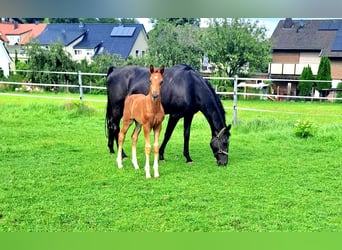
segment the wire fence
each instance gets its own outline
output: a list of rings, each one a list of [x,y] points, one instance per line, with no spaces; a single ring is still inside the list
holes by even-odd
[[[225,109],[233,109],[233,121],[235,126],[237,123],[237,110],[245,110],[257,112],[299,114],[295,112],[289,112],[269,110],[238,108],[238,96],[247,99],[251,97],[276,101],[290,100],[294,101],[298,100],[313,101],[329,101],[333,102],[338,101],[342,102],[342,98],[334,97],[304,96],[289,95],[290,91],[286,94],[269,94],[265,90],[269,85],[263,83],[268,81],[277,82],[299,82],[299,80],[279,79],[251,78],[236,77],[203,77],[207,80],[216,82],[220,81],[224,82],[229,81],[233,82],[233,91],[219,91],[220,87],[220,83],[214,86],[217,94],[225,98],[229,98],[233,100],[233,107],[225,107]],[[87,101],[94,102],[106,102],[106,100],[102,100],[91,98],[84,98],[84,90],[99,90],[105,92],[107,87],[90,85],[89,82],[84,83],[84,76],[89,76],[106,77],[106,74],[97,73],[73,72],[35,71],[38,73],[50,74],[77,75],[77,83],[70,84],[65,82],[55,83],[44,83],[22,82],[0,81],[0,91],[1,91],[1,85],[12,85],[23,86],[20,88],[14,88],[20,93],[7,92],[0,92],[1,95],[25,97],[44,98]],[[32,92],[34,87],[46,87],[52,91],[59,91],[60,88],[65,88],[67,92],[71,88],[76,89],[79,94],[79,98],[71,97],[35,95],[34,93],[22,93],[25,92]],[[239,86],[239,83],[244,83],[247,82],[255,82],[255,86],[260,86],[255,88],[253,84],[249,84],[248,87],[254,87],[254,93],[247,92],[247,88],[246,85]],[[26,73],[28,72],[33,72],[29,70],[18,70],[15,72],[21,72]],[[313,80],[306,80],[308,82],[316,82]],[[342,116],[337,114],[332,116]],[[300,80],[302,83],[305,80]],[[255,93],[256,90],[260,93]]]

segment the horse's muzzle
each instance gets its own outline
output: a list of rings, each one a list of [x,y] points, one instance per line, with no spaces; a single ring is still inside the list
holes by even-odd
[[[159,98],[159,93],[152,93],[152,100],[155,101]]]

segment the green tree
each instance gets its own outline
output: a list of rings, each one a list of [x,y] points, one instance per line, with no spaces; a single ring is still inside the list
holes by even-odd
[[[313,82],[301,81],[300,80],[298,84],[299,94],[301,96],[311,96],[313,84]],[[310,66],[306,66],[308,67],[304,67],[299,79],[302,80],[314,80],[314,76],[313,74]]]
[[[151,18],[150,21],[155,27],[158,23],[169,23],[175,25],[175,26],[188,24],[193,25],[199,27],[200,25],[200,18],[158,18]]]
[[[270,62],[270,56],[271,44],[269,40],[266,36],[266,28],[258,26],[258,22],[252,22],[248,20],[236,18],[231,19],[212,19],[207,29],[204,29],[201,40],[205,51],[211,61],[217,64],[222,64],[227,70],[227,74],[230,76],[251,72],[267,72],[268,63]]]
[[[176,26],[169,22],[165,21],[159,21],[149,33],[149,41],[148,60],[155,65],[161,65],[170,66],[181,63],[186,63],[198,69],[199,67],[199,61],[203,52],[203,50],[199,42],[201,29],[199,27],[189,24],[180,25]]]
[[[342,82],[339,82],[337,85],[337,89],[341,90],[341,91],[337,91],[336,97],[338,98],[342,98],[342,86]],[[338,103],[342,103],[342,100],[337,100]]]
[[[33,82],[52,83],[56,84],[60,83],[73,82],[77,81],[76,76],[67,74],[64,75],[60,74],[56,74],[41,72],[43,71],[47,71],[68,72],[76,70],[76,65],[74,61],[72,61],[71,57],[64,49],[64,45],[60,42],[52,44],[47,48],[43,48],[38,41],[31,41],[27,47],[28,61],[28,67],[34,72],[28,72],[26,76],[28,80]]]
[[[319,66],[316,79],[318,80],[322,80],[329,81],[331,82],[316,82],[316,89],[320,92],[321,96],[326,97],[329,91],[327,90],[330,89],[332,85],[331,84],[332,77],[331,76],[331,64],[329,58],[326,56],[322,56],[324,57],[321,57]]]

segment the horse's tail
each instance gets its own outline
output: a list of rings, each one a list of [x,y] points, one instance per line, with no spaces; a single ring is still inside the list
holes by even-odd
[[[108,131],[112,125],[113,117],[112,112],[112,108],[111,103],[109,97],[108,90],[107,92],[107,106],[106,110],[105,125],[105,135],[108,139]],[[115,67],[116,66],[110,66],[107,71],[107,73],[106,77],[108,78],[109,75],[114,71]]]

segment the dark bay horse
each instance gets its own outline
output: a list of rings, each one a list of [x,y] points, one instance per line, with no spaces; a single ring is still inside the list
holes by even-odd
[[[225,118],[225,112],[221,102],[211,85],[198,72],[188,65],[181,64],[175,66],[166,68],[163,77],[163,83],[161,88],[162,102],[165,114],[169,114],[169,118],[163,141],[159,151],[159,159],[164,161],[164,150],[178,121],[184,117],[184,145],[183,154],[188,162],[192,162],[189,152],[190,129],[194,114],[201,110],[210,125],[212,137],[210,142],[210,146],[219,166],[228,164],[229,141],[231,125],[227,126]],[[118,135],[120,128],[120,120],[123,115],[124,100],[127,95],[139,93],[147,94],[149,90],[149,71],[147,68],[134,66],[125,66],[123,67],[110,67],[107,74],[107,96],[108,96],[106,117],[108,133],[108,146],[111,153],[114,153],[113,143],[114,138],[118,144]]]
[[[131,124],[135,121],[135,128],[132,137],[132,162],[136,170],[139,169],[136,153],[136,147],[139,134],[142,126],[144,131],[145,147],[145,152],[146,160],[145,167],[146,178],[151,178],[149,158],[151,150],[150,135],[152,128],[154,132],[154,162],[153,166],[154,172],[154,177],[159,177],[158,167],[159,139],[160,132],[162,128],[162,124],[165,114],[161,102],[161,96],[160,91],[163,80],[164,65],[159,70],[150,65],[150,86],[148,95],[140,94],[133,94],[126,97],[124,104],[122,127],[119,134],[118,143],[118,152],[117,159],[118,167],[122,169],[122,147],[126,133]]]

